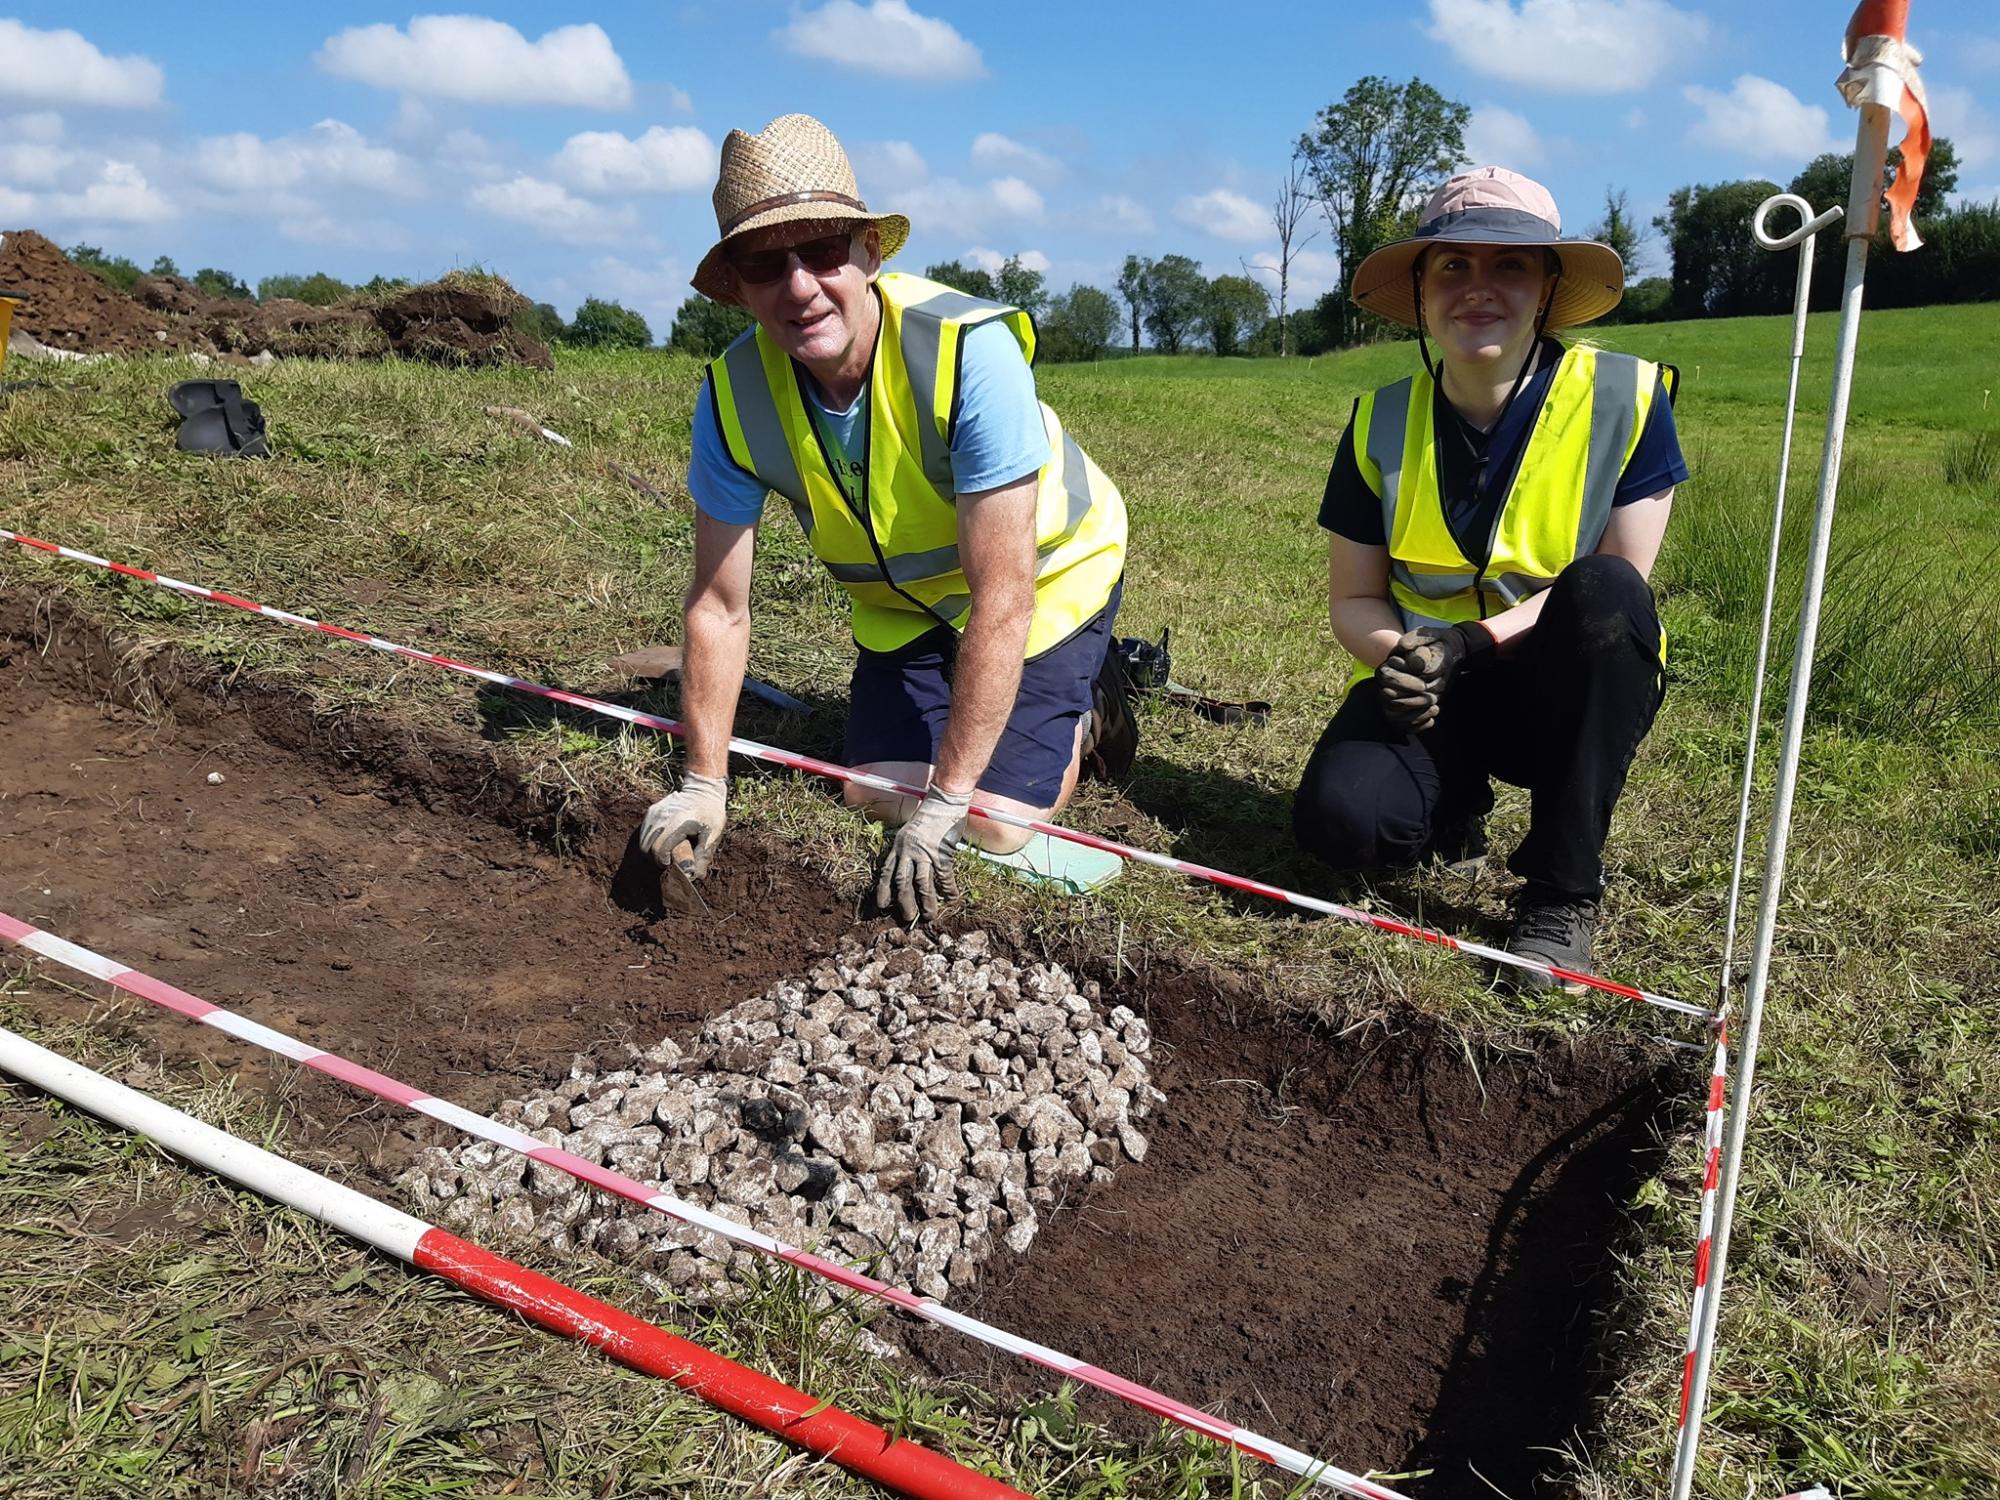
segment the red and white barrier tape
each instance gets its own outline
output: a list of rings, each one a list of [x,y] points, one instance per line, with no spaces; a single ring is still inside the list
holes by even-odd
[[[141,1133],[186,1159],[296,1209],[383,1252],[433,1274],[550,1330],[587,1342],[628,1366],[671,1381],[721,1409],[875,1482],[921,1500],[1030,1500],[1024,1493],[657,1327],[182,1112],[4,1029],[0,1029],[0,1069],[131,1131]]]
[[[1723,1140],[1727,1075],[1727,1024],[1719,1026],[1706,1103],[1705,1149],[1689,1333],[1684,1355],[1677,1444],[1686,1440],[1692,1387],[1704,1302],[1709,1293],[1712,1241]]]
[[[1707,1020],[1714,1013],[1695,1004],[1590,974],[1545,964],[1494,948],[1168,855],[1156,853],[1052,823],[974,804],[971,815],[1109,853],[1125,860],[1179,873],[1208,883],[1429,944],[1474,958]],[[1,528],[0,539],[52,555],[106,569],[180,593],[469,675],[485,682],[675,736],[686,734],[679,722],[402,645],[139,568]],[[728,748],[747,757],[834,780],[919,799],[924,790],[886,778],[734,736]]]
[[[466,1109],[209,1002],[0,911],[0,940],[98,979],[115,988],[489,1142],[562,1171],[591,1186],[762,1253],[1118,1397],[1135,1406],[1315,1482],[1366,1500],[1405,1500],[1397,1492],[1095,1366],[783,1242]]]

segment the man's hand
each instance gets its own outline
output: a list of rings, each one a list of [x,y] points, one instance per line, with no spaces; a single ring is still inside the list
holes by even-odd
[[[1414,735],[1435,724],[1445,692],[1455,673],[1469,661],[1494,651],[1495,638],[1478,623],[1467,621],[1446,628],[1420,627],[1402,635],[1375,674],[1388,725]]]
[[[652,804],[644,817],[639,836],[640,846],[662,867],[672,862],[674,851],[683,841],[692,844],[692,857],[685,868],[691,879],[703,879],[726,824],[727,778],[688,774],[680,790]]]
[[[887,909],[892,901],[906,923],[935,918],[946,903],[957,898],[958,888],[951,860],[972,796],[947,792],[933,784],[911,817],[897,833],[880,870],[875,896],[878,906]]]

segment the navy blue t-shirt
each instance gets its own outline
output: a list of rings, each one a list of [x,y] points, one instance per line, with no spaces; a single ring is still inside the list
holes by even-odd
[[[1564,349],[1557,341],[1544,340],[1542,362],[1490,433],[1480,433],[1459,420],[1439,388],[1434,395],[1433,427],[1437,437],[1440,488],[1448,529],[1467,557],[1483,557],[1534,425],[1551,386]],[[1687,480],[1689,474],[1678,441],[1671,405],[1662,378],[1638,443],[1619,480],[1613,499],[1614,508],[1653,496]],[[1382,502],[1358,467],[1352,416],[1330,470],[1318,522],[1332,532],[1363,545],[1386,546]]]

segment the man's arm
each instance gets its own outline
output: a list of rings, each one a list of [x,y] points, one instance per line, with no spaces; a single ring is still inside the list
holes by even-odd
[[[685,602],[682,707],[688,727],[688,770],[697,775],[726,776],[729,740],[746,667],[750,630],[750,590],[756,526],[722,522],[698,509],[695,530],[695,570]]]
[[[958,497],[960,559],[972,597],[971,613],[959,643],[948,718],[934,773],[934,783],[947,793],[971,793],[986,769],[1014,707],[1021,678],[1026,643],[1035,607],[1035,530],[1039,474],[1032,473],[1003,487]]]

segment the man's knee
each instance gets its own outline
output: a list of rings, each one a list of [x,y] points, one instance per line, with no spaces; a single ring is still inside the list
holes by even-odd
[[[1033,835],[1030,830],[984,818],[971,817],[967,819],[964,831],[965,840],[990,853],[1001,855],[1011,854],[1025,847]],[[1042,817],[1045,813],[1029,810],[1028,815]]]

